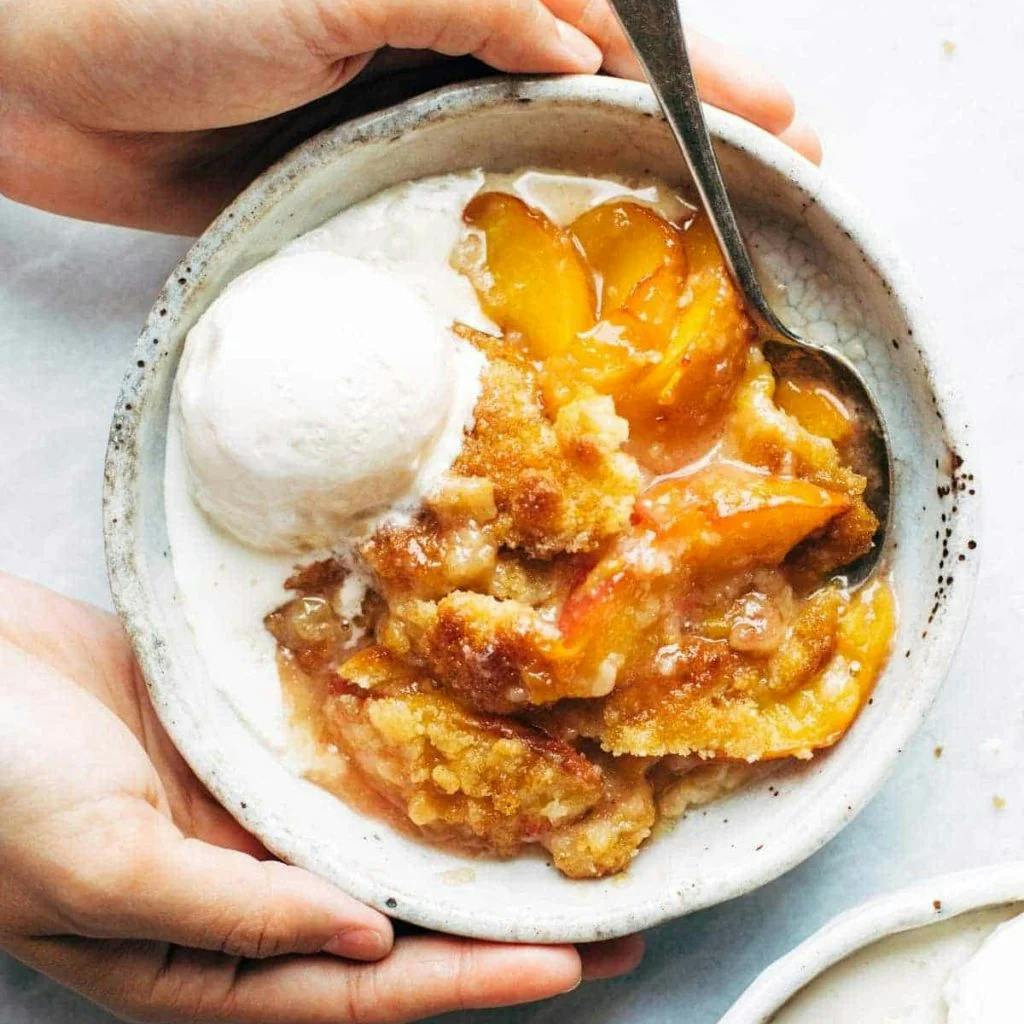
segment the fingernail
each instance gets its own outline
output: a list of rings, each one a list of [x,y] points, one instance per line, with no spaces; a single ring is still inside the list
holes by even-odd
[[[340,931],[324,945],[322,952],[345,958],[364,960],[379,960],[390,951],[391,943],[386,936],[375,930],[361,927],[357,927]]]
[[[604,60],[602,51],[590,38],[570,24],[562,21],[557,21],[557,28],[559,36],[564,48],[574,63],[581,70],[595,72],[599,70]]]

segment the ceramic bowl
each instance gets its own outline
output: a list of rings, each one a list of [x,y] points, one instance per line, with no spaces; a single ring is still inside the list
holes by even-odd
[[[497,171],[528,165],[633,175],[653,174],[683,186],[688,176],[649,90],[640,84],[586,76],[537,79],[496,79],[446,88],[324,132],[293,151],[254,182],[205,232],[170,276],[145,325],[115,409],[106,467],[105,522],[108,567],[115,602],[130,635],[161,719],[187,761],[222,804],[278,856],[324,875],[361,900],[419,925],[490,939],[551,942],[595,940],[636,930],[726,900],[764,884],[809,856],[850,821],[877,789],[933,700],[965,623],[974,570],[975,498],[964,411],[941,370],[915,290],[883,234],[821,173],[761,130],[724,113],[708,111],[723,169],[756,252],[787,289],[788,317],[806,335],[844,348],[876,388],[892,435],[895,458],[895,509],[888,553],[901,612],[892,658],[870,705],[834,751],[778,772],[769,782],[748,787],[683,820],[643,849],[626,874],[601,881],[569,881],[535,855],[509,860],[467,860],[407,839],[288,772],[245,728],[212,684],[184,620],[171,562],[162,495],[168,400],[186,332],[222,288],[234,277],[347,206],[399,181],[478,166]]]
[[[908,888],[876,898],[836,917],[794,950],[767,968],[720,1020],[718,1024],[766,1024],[798,993],[828,969],[883,938],[941,923],[976,910],[1015,904],[1024,912],[1024,860],[954,873],[925,881]],[[915,971],[910,971],[906,978],[908,1001],[914,994]]]

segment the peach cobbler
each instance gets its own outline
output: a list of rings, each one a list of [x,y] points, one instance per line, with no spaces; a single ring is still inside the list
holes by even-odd
[[[587,879],[625,869],[659,821],[742,783],[762,763],[805,758],[838,742],[868,698],[888,655],[896,611],[884,578],[850,589],[843,571],[872,548],[879,523],[871,506],[866,427],[831,382],[797,353],[774,352],[757,337],[702,214],[673,222],[635,198],[612,198],[560,225],[512,193],[484,190],[469,200],[451,263],[472,286],[493,332],[456,323],[453,330],[484,358],[473,421],[449,470],[411,515],[381,523],[344,554],[308,561],[286,583],[294,598],[266,617],[290,705],[314,745],[346,768],[314,779],[428,841],[505,856],[539,843],[564,875]]]

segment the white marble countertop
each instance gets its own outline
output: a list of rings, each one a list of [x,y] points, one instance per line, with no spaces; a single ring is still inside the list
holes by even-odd
[[[1024,496],[1024,340],[1017,303],[1024,271],[1020,181],[1024,158],[1024,97],[1014,80],[1024,46],[1024,9],[1013,0],[870,0],[825,5],[816,0],[687,0],[686,12],[696,25],[744,48],[784,75],[824,138],[827,170],[856,194],[888,228],[918,274],[940,332],[936,343],[948,348],[974,412],[977,473],[986,514],[978,592],[970,625],[944,692],[882,791],[853,824],[809,862],[755,894],[656,930],[643,968],[626,980],[585,986],[570,996],[528,1009],[463,1015],[468,1021],[713,1024],[754,975],[837,912],[872,895],[936,873],[1021,856],[1024,842],[1024,667],[1013,643],[1024,616],[1024,555],[1017,504]],[[67,221],[0,201],[0,509],[0,566],[99,604],[108,605],[100,535],[101,468],[110,409],[138,327],[157,289],[188,241]],[[0,1024],[89,1024],[110,1018],[0,956]]]

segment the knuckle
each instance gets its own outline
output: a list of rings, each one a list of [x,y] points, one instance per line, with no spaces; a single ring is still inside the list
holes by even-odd
[[[539,24],[540,6],[535,0],[494,0],[489,6],[488,32],[486,33],[488,40],[515,40],[519,33],[531,30]]]
[[[284,872],[288,871],[287,866],[273,862],[264,862],[260,864],[262,883],[253,894],[249,904],[253,909],[238,916],[237,908],[227,912],[223,920],[214,923],[215,935],[211,945],[227,955],[261,959],[297,951],[299,940],[299,926],[280,895],[286,888]]]
[[[223,937],[218,944],[220,952],[232,956],[241,956],[259,959],[275,956],[284,951],[285,944],[267,913],[262,910],[228,925],[222,932]]]
[[[491,18],[478,26],[479,34],[473,45],[471,52],[483,60],[496,62],[498,66],[517,65],[527,56],[535,42],[548,36],[553,28],[553,17],[544,5],[534,0],[494,0],[490,10]]]
[[[477,961],[474,945],[466,944],[461,949],[452,966],[452,989],[455,1008],[460,1010],[470,1008],[473,1004],[474,981],[476,974]]]
[[[143,1020],[172,1021],[176,1024],[195,1024],[213,1019],[230,1019],[234,1006],[235,985],[239,963],[237,959],[216,959],[193,951],[171,946],[159,971],[155,973],[148,988],[143,990],[143,999],[140,1009]]]
[[[362,968],[350,974],[344,987],[343,1018],[345,1024],[364,1024],[369,1018],[372,1011],[377,1016],[387,1016],[387,1007],[382,1005],[382,999],[390,1003],[394,996],[382,993],[378,980],[378,971],[374,968]]]

